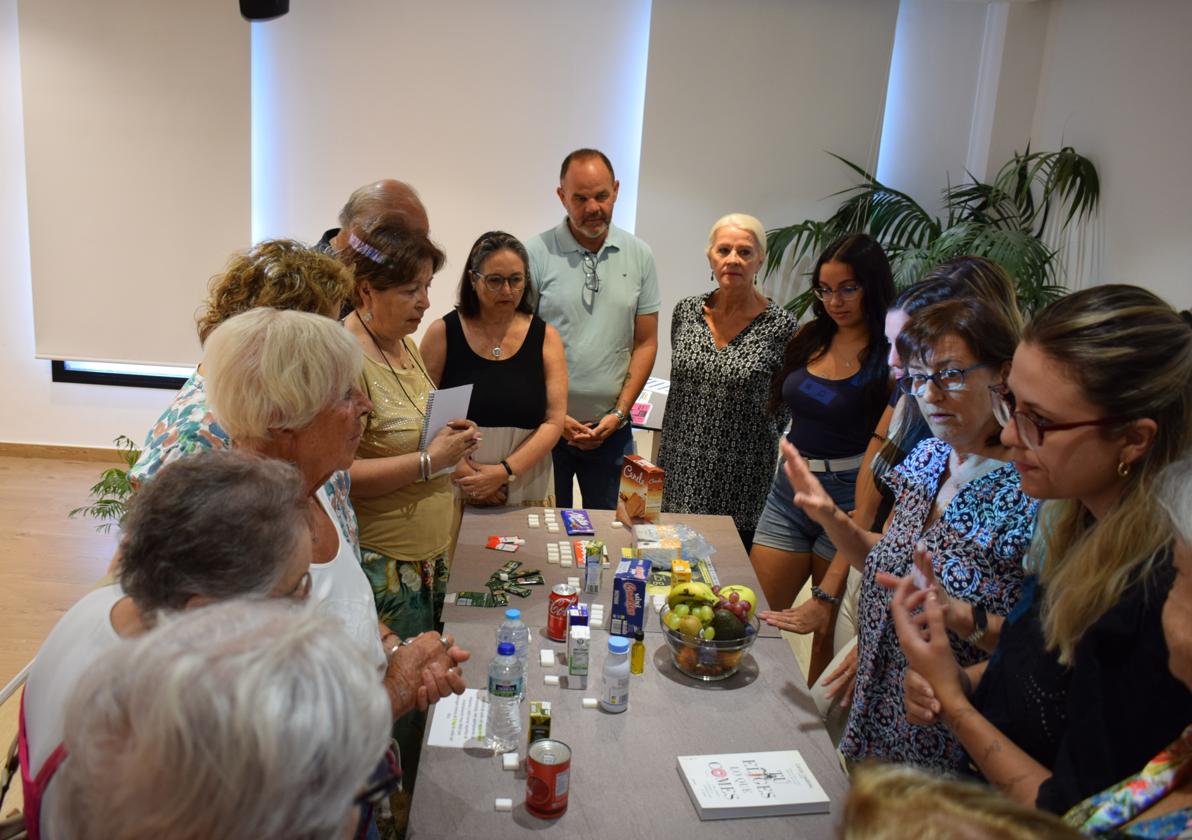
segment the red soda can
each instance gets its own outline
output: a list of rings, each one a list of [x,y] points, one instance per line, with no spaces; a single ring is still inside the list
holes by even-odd
[[[552,819],[562,816],[566,811],[568,803],[571,750],[569,746],[558,740],[544,739],[532,742],[527,752],[527,780],[525,805],[528,813],[543,819]]]
[[[566,584],[558,584],[552,588],[548,605],[548,611],[547,634],[550,639],[560,642],[566,642],[568,631],[568,608],[579,603],[578,591],[576,587]]]

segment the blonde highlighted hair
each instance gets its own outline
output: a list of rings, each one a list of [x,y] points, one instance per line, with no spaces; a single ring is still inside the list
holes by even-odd
[[[1106,415],[1129,418],[1121,424],[1101,431],[1108,439],[1121,435],[1135,419],[1150,418],[1158,427],[1149,450],[1128,468],[1118,505],[1098,521],[1077,499],[1047,501],[1042,507],[1031,554],[1041,566],[1040,577],[1045,586],[1042,621],[1047,648],[1058,651],[1061,663],[1071,664],[1076,645],[1086,630],[1111,608],[1130,584],[1147,574],[1175,533],[1155,494],[1160,473],[1192,445],[1192,328],[1168,304],[1147,290],[1127,285],[1103,285],[1072,293],[1049,306],[1025,328],[1023,339],[1057,364],[1078,384],[1084,397]]]
[[[731,213],[723,216],[714,223],[708,235],[708,245],[706,253],[710,255],[717,231],[725,227],[735,227],[751,233],[757,244],[760,258],[764,260],[767,248],[767,240],[764,226],[761,221],[754,216],[742,213]]]
[[[237,443],[266,442],[274,429],[300,429],[310,424],[321,411],[345,397],[360,375],[363,363],[360,348],[339,322],[318,315],[260,307],[233,317],[216,328],[207,341],[203,364],[210,407],[217,421]]]
[[[986,785],[940,777],[909,766],[865,763],[853,773],[850,791],[844,807],[840,837],[844,840],[952,840],[957,837],[972,840],[1054,840],[1077,839],[1082,836],[1051,814],[1019,805]]]
[[[209,296],[197,321],[200,342],[204,343],[215,328],[230,317],[257,307],[269,307],[315,313],[336,319],[354,289],[353,270],[330,256],[313,250],[293,240],[263,240],[245,252],[233,256],[222,273],[212,278],[209,285]]]

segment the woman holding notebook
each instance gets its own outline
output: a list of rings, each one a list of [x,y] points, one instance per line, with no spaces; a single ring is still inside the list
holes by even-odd
[[[502,231],[489,231],[474,242],[463,271],[455,310],[430,325],[420,347],[430,376],[443,388],[469,384],[474,387],[467,417],[479,426],[484,439],[478,449],[459,466],[454,477],[465,503],[479,505],[552,506],[554,498],[551,452],[562,433],[567,393],[567,369],[563,343],[557,330],[534,314],[534,289],[529,275],[527,251],[518,239]]]
[[[355,461],[351,469],[351,498],[359,520],[362,564],[371,581],[380,618],[402,637],[433,628],[439,623],[448,574],[448,555],[454,518],[454,497],[449,473],[438,474],[468,456],[479,442],[475,424],[463,418],[453,420],[421,449],[419,443],[435,384],[411,338],[429,305],[428,292],[432,277],[444,262],[444,253],[423,235],[383,221],[352,232],[340,258],[355,269],[354,311],[343,322],[365,354],[360,386],[375,408],[367,417]]]

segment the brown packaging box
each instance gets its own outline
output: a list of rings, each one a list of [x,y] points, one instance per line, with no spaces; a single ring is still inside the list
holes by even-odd
[[[659,522],[664,482],[664,470],[638,455],[629,455],[625,457],[622,470],[617,511],[617,518],[627,525]]]

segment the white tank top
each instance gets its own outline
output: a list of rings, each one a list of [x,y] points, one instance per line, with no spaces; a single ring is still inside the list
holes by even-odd
[[[386,671],[387,661],[380,640],[378,617],[371,585],[353,547],[345,537],[338,519],[332,509],[324,486],[316,492],[316,498],[333,523],[339,543],[335,557],[330,562],[311,565],[312,589],[311,598],[340,619],[351,636],[358,641],[364,651],[382,674]]]

